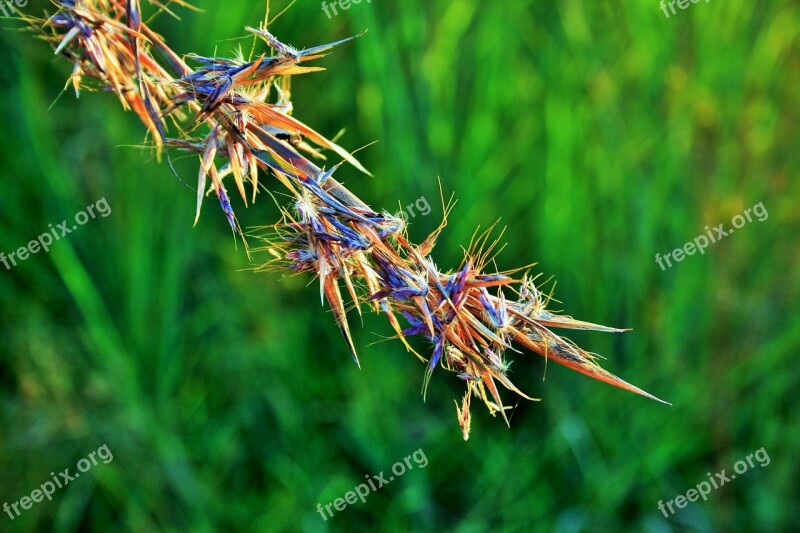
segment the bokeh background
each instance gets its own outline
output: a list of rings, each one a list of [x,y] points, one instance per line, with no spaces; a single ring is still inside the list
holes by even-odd
[[[394,210],[425,196],[433,212],[411,219],[411,235],[419,241],[439,223],[442,211],[439,187],[459,200],[435,254],[438,264],[456,266],[475,228],[500,220],[508,245],[497,261],[501,269],[539,262],[532,270],[560,302],[552,305],[580,319],[634,329],[626,334],[574,333],[568,337],[607,358],[605,368],[671,402],[672,408],[609,387],[527,353],[515,354],[511,379],[541,403],[503,396],[515,408],[510,429],[474,401],[472,437],[464,443],[452,403],[464,390],[456,375],[436,371],[424,404],[420,393],[425,366],[396,343],[382,317],[351,318],[363,369],[357,370],[311,278],[254,273],[212,201],[193,229],[194,196],[142,147],[143,127],[108,94],[66,92],[56,101],[71,68],[11,20],[2,20],[0,251],[10,252],[104,196],[112,210],[8,272],[0,265],[0,503],[18,500],[104,443],[114,456],[13,521],[0,513],[0,530],[263,531],[490,531],[641,531],[786,530],[800,521],[798,408],[800,329],[799,165],[800,7],[793,1],[701,2],[667,19],[655,1],[365,1],[328,19],[318,2],[301,0],[270,26],[275,35],[301,48],[332,41],[368,28],[368,34],[318,62],[329,70],[294,79],[295,115],[329,137],[346,128],[341,144],[351,150],[379,140],[357,156],[376,175],[372,179],[346,167],[337,174],[372,206]],[[198,2],[204,14],[179,10],[181,22],[162,15],[153,22],[178,51],[228,56],[240,43],[248,53],[253,40],[233,40],[264,18],[265,2]],[[770,214],[664,272],[654,260],[760,201]],[[420,448],[429,461],[324,522],[316,510]],[[666,519],[657,502],[672,499],[763,446],[771,459]],[[245,226],[267,225],[279,217],[274,202],[264,194],[253,208],[237,210]],[[195,181],[197,159],[180,157],[176,166],[186,181]],[[31,0],[25,12],[41,12],[44,3]],[[272,0],[273,16],[289,3]]]

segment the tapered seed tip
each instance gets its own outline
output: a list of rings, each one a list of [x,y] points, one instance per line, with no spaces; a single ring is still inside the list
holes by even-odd
[[[627,389],[628,391],[633,392],[637,394],[658,402],[664,404],[672,406],[672,404],[653,395],[643,390],[628,383],[623,381],[625,383],[629,386]]]

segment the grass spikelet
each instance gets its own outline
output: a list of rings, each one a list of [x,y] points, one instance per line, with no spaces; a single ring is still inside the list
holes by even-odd
[[[599,367],[594,356],[553,332],[553,328],[623,332],[553,313],[531,277],[521,269],[501,273],[489,267],[502,248],[500,237],[490,242],[494,227],[476,233],[456,270],[440,270],[430,255],[455,203],[445,204],[442,224],[419,245],[409,241],[403,220],[372,209],[334,178],[344,163],[369,174],[353,155],[293,116],[289,87],[289,77],[322,69],[305,63],[322,58],[332,49],[364,34],[301,50],[280,41],[263,25],[245,30],[260,38],[268,48],[252,59],[187,55],[188,64],[143,22],[138,0],[55,1],[58,11],[45,19],[26,19],[40,29],[57,54],[74,63],[72,81],[77,94],[82,87],[114,92],[125,109],[132,109],[152,137],[157,152],[170,148],[197,154],[199,161],[195,225],[205,198],[213,192],[230,227],[248,246],[224,182],[229,175],[245,206],[255,201],[259,186],[259,171],[275,178],[294,201],[282,209],[282,220],[259,230],[260,251],[271,258],[256,271],[278,267],[318,277],[321,301],[329,307],[356,364],[360,365],[348,323],[347,309],[367,307],[386,316],[395,333],[408,350],[426,361],[422,385],[423,398],[435,370],[440,367],[457,374],[466,384],[466,393],[456,414],[465,441],[471,428],[470,402],[473,396],[509,423],[499,386],[532,401],[508,379],[507,351],[519,346],[607,384],[661,401]],[[327,171],[313,162],[326,149],[342,159]],[[432,348],[429,358],[419,356],[408,339],[421,336]],[[166,10],[165,4],[151,2],[157,9]]]

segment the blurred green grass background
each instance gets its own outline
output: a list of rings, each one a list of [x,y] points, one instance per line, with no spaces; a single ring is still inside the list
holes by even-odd
[[[109,95],[67,92],[52,106],[71,68],[8,20],[0,33],[3,127],[0,250],[9,253],[104,196],[113,210],[8,272],[0,265],[0,503],[16,501],[105,443],[115,456],[13,521],[0,513],[0,530],[263,531],[379,530],[386,531],[639,531],[786,530],[800,522],[798,408],[800,329],[799,165],[800,7],[792,1],[698,3],[666,19],[656,2],[483,2],[467,0],[418,3],[374,0],[327,18],[317,2],[298,2],[269,28],[283,41],[305,48],[369,29],[368,34],[318,62],[329,70],[293,81],[295,115],[329,137],[346,127],[341,143],[350,150],[379,140],[358,154],[375,179],[345,168],[337,175],[372,206],[395,210],[424,196],[434,208],[430,216],[412,218],[411,235],[419,241],[440,222],[439,185],[459,200],[435,254],[439,265],[456,266],[475,228],[500,220],[508,246],[497,261],[502,269],[539,261],[534,270],[556,280],[554,307],[581,319],[634,329],[619,335],[577,332],[568,337],[607,358],[605,368],[673,403],[671,408],[619,391],[527,353],[515,354],[511,380],[542,402],[519,402],[509,429],[474,402],[472,438],[463,443],[452,401],[463,393],[456,375],[436,371],[425,404],[420,395],[424,365],[404,351],[380,316],[352,322],[364,369],[357,370],[309,278],[252,273],[213,201],[193,229],[194,196],[140,145],[145,132]],[[229,55],[244,29],[264,18],[264,2],[201,2],[204,14],[181,11],[182,22],[160,16],[154,23],[178,52]],[[653,260],[760,202],[770,214],[664,272]],[[763,446],[772,459],[666,519],[656,505],[677,496]],[[324,522],[316,510],[420,448],[429,461]],[[237,210],[244,225],[262,225],[278,219],[277,206],[264,194],[253,208]],[[194,182],[197,160],[185,157],[176,164],[185,181]],[[273,1],[273,14],[287,5]]]

